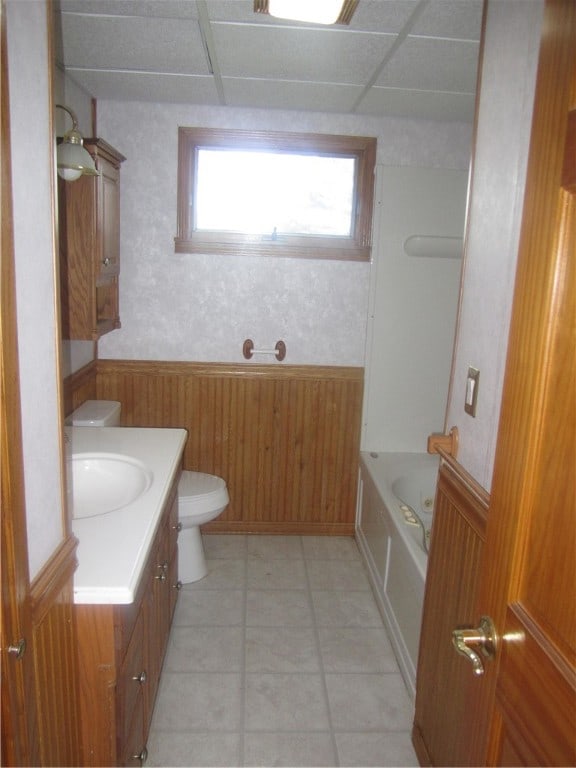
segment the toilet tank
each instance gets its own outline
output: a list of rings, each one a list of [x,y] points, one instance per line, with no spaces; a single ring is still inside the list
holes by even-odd
[[[114,427],[120,425],[120,421],[121,403],[117,401],[101,400],[87,400],[66,419],[66,423],[75,426],[102,427]]]

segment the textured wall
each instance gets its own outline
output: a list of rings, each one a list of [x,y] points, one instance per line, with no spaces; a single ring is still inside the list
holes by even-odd
[[[468,241],[465,261],[464,282],[452,384],[446,426],[458,425],[460,435],[459,462],[485,489],[490,490],[499,416],[524,192],[543,2],[510,1],[506,2],[489,2],[477,139],[468,225]],[[470,364],[481,371],[476,418],[463,412],[467,370]]]
[[[12,1],[6,4],[8,44],[13,195],[14,240],[23,448],[25,457],[24,470],[30,573],[33,579],[63,538],[61,486],[60,482],[60,433],[58,389],[59,368],[55,332],[54,236],[51,199],[51,142],[48,134],[49,104],[47,10],[44,3],[24,3]],[[32,181],[29,168],[34,168]]]
[[[362,263],[289,259],[175,254],[177,130],[179,125],[366,135],[378,137],[378,162],[387,165],[412,165],[460,168],[469,166],[470,125],[291,112],[189,107],[184,105],[107,102],[99,102],[98,117],[99,134],[129,158],[122,166],[121,197],[121,269],[120,292],[122,328],[104,337],[99,344],[100,358],[222,362],[243,362],[242,342],[252,337],[257,347],[273,347],[279,338],[287,343],[286,363],[324,365],[363,365],[371,265]],[[253,358],[255,362],[272,362],[270,358]]]

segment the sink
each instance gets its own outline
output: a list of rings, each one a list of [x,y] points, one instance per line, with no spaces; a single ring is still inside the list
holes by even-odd
[[[92,517],[109,513],[119,509],[133,502],[149,489],[154,474],[139,460],[126,455],[102,452],[72,454],[67,461],[68,500],[74,519]]]

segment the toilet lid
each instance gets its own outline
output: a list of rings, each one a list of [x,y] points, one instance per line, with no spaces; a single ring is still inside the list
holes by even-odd
[[[196,512],[200,512],[227,506],[229,499],[226,484],[222,478],[209,474],[191,471],[183,471],[180,478],[178,488],[178,496],[181,503],[190,502]]]

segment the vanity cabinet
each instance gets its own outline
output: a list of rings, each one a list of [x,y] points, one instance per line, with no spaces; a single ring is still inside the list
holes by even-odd
[[[72,182],[59,181],[59,225],[62,325],[63,339],[96,340],[113,329],[120,327],[118,286],[120,267],[120,167],[125,158],[103,139],[85,139],[84,146],[94,159],[99,176],[83,176]]]
[[[177,476],[173,483],[159,523],[133,603],[124,605],[75,605],[78,636],[81,690],[81,721],[83,766],[123,766],[142,765],[146,758],[146,742],[179,588],[177,546],[178,525]]]

